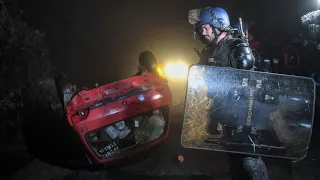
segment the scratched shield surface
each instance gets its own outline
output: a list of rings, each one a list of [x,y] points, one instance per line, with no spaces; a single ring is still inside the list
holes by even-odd
[[[194,65],[190,67],[188,77],[183,126],[181,138],[181,145],[186,148],[222,151],[233,153],[248,154],[293,159],[302,159],[306,156],[312,132],[315,106],[315,84],[311,78],[243,70],[227,68],[198,65]]]

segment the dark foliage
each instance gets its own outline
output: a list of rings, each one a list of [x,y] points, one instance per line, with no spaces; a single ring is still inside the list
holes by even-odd
[[[15,5],[6,3],[0,1],[0,69],[0,140],[2,141],[2,145],[6,144],[9,145],[21,144],[22,121],[23,117],[20,112],[26,103],[28,104],[36,102],[41,102],[46,104],[46,106],[52,106],[51,100],[53,98],[46,93],[43,87],[47,86],[47,80],[55,74],[46,54],[46,47],[44,42],[45,34],[36,29],[31,27],[24,21],[23,12]]]

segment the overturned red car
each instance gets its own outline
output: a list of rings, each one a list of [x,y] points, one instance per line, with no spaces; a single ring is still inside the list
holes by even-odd
[[[124,157],[129,156],[141,151],[146,150],[167,138],[169,133],[170,117],[172,106],[172,94],[166,80],[157,74],[152,72],[145,72],[139,76],[135,76],[91,89],[80,90],[74,93],[68,88],[64,88],[63,97],[67,119],[80,139],[86,150],[88,160],[93,164],[105,164]]]

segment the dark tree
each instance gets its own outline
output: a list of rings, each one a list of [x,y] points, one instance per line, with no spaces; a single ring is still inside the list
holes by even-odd
[[[44,42],[45,34],[34,28],[29,26],[24,20],[24,14],[17,5],[10,3],[0,1],[0,71],[0,134],[1,146],[5,146],[9,147],[23,144],[22,122],[23,116],[21,115],[21,111],[27,104],[39,102],[46,106],[52,106],[52,97],[48,93],[45,88],[48,87],[48,82],[52,84],[53,83],[52,79],[54,72],[47,56],[46,46]]]

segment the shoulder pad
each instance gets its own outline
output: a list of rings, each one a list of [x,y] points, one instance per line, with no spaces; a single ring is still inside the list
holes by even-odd
[[[240,39],[233,41],[232,53],[234,62],[231,63],[233,67],[241,69],[247,69],[249,70],[253,68],[254,67],[255,59],[251,49],[249,46],[249,44]]]

